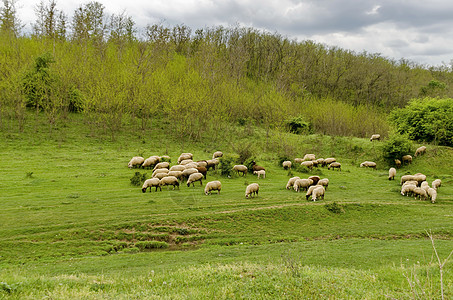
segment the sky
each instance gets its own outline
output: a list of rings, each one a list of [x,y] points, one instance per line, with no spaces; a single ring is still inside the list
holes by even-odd
[[[453,60],[453,1],[449,0],[314,0],[150,0],[97,0],[104,5],[106,14],[119,14],[123,12],[134,20],[139,31],[151,24],[162,23],[169,26],[183,24],[190,27],[193,32],[197,29],[221,25],[226,27],[238,25],[280,34],[288,38],[300,41],[309,40],[358,52],[377,53],[386,58],[397,60],[403,58],[419,64],[430,66],[449,65]],[[40,0],[15,0],[19,18],[25,26],[25,30],[30,30],[31,24],[36,20],[34,9]],[[71,20],[75,8],[90,1],[56,0],[58,9],[65,12]]]

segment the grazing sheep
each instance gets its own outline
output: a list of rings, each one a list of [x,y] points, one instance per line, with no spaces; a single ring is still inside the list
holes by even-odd
[[[197,168],[198,166],[198,164],[194,162],[191,162],[186,164],[183,166],[187,169],[192,168]]]
[[[328,170],[330,170],[332,168],[333,171],[335,168],[339,169],[340,172],[341,170],[341,164],[338,162],[334,162],[330,164],[329,163]]]
[[[315,188],[312,193],[312,201],[316,201],[318,198],[323,199],[324,199],[325,191],[324,187],[320,186],[316,188]]]
[[[256,165],[256,162],[254,161],[252,161],[252,167],[253,171],[256,171],[265,170],[265,168],[261,166]]]
[[[246,175],[248,170],[246,166],[244,165],[235,165],[233,168],[233,170],[237,172],[239,176],[239,172],[241,172],[243,175],[244,176]]]
[[[380,135],[378,134],[373,134],[370,139],[370,141],[379,140],[380,140]]]
[[[328,158],[324,159],[324,160],[322,164],[323,167],[330,165],[331,163],[336,162],[336,159],[334,158]]]
[[[417,148],[415,153],[414,156],[416,157],[425,153],[427,148],[425,147],[427,146],[422,146],[418,148]]]
[[[208,164],[206,160],[201,160],[203,161],[198,161],[196,162],[198,166],[199,167],[203,167],[207,168],[207,164]]]
[[[401,161],[399,159],[395,159],[394,162],[396,167],[399,168],[401,167]]]
[[[308,190],[308,189],[313,183],[314,182],[310,179],[297,179],[294,183],[293,187],[296,192],[298,192],[301,190]]]
[[[174,190],[176,186],[177,186],[179,190],[179,182],[177,178],[173,176],[168,176],[163,178],[160,180],[160,184],[161,188],[163,186],[172,185]]]
[[[151,156],[144,161],[142,165],[142,168],[149,168],[153,167],[158,163],[160,162],[160,157],[158,156]]]
[[[191,159],[185,159],[180,162],[178,163],[181,165],[185,165],[193,162],[193,160]]]
[[[209,168],[216,169],[216,167],[219,163],[219,160],[217,159],[213,159],[205,161],[207,162],[207,167],[206,165],[207,170],[211,169]]]
[[[312,161],[316,160],[316,158],[315,154],[306,154],[303,159],[303,161]]]
[[[176,165],[172,166],[169,170],[170,171],[181,171],[181,172],[185,170],[186,169],[185,166],[181,165]]]
[[[166,175],[169,171],[168,169],[164,168],[160,169],[158,169],[154,170],[151,177],[155,177],[156,174],[161,173],[166,173]]]
[[[169,162],[161,162],[157,164],[156,164],[154,168],[153,167],[153,171],[157,169],[167,168],[168,169],[170,165]]]
[[[360,167],[364,167],[376,169],[376,163],[374,162],[368,161],[364,161],[366,162],[362,162],[360,165]]]
[[[437,179],[433,181],[432,184],[432,189],[433,187],[436,191],[441,185],[441,180],[439,179]]]
[[[128,167],[131,169],[135,167],[139,167],[144,163],[145,159],[143,157],[137,156],[135,157],[133,157],[128,164]]]
[[[290,169],[291,169],[292,164],[291,161],[284,161],[282,164],[282,165],[285,170]]]
[[[203,174],[199,173],[194,173],[190,175],[187,182],[187,184],[188,188],[189,187],[191,183],[194,187],[194,183],[197,181],[200,181],[200,185],[202,185]]]
[[[412,176],[414,176],[413,180],[417,181],[418,182],[418,186],[420,186],[420,184],[424,181],[426,181],[426,175],[419,173],[416,174]]]
[[[265,170],[261,170],[257,171],[254,171],[253,174],[258,175],[257,178],[260,179],[261,175],[264,179],[265,177]]]
[[[309,176],[311,177],[307,178],[313,181],[312,185],[315,185],[319,182],[320,178],[319,176],[315,175],[313,176]]]
[[[303,159],[301,158],[295,158],[294,161],[296,164],[299,164],[303,162]]]
[[[437,198],[437,193],[436,189],[432,188],[429,188],[427,191],[428,196],[432,203],[435,203]]]
[[[154,175],[153,178],[156,178],[161,179],[168,176],[168,173],[158,173]]]
[[[163,155],[160,157],[160,161],[172,162],[171,161],[171,157],[167,155]]]
[[[217,190],[218,192],[218,194],[220,194],[221,188],[221,182],[219,181],[211,181],[206,184],[205,189],[204,191],[206,195],[210,195],[212,191]]]
[[[321,186],[322,185],[311,185],[308,189],[306,195],[306,200],[308,200],[310,196],[311,196],[314,189]]]
[[[393,181],[396,175],[396,169],[392,167],[392,168],[389,169],[389,174],[388,179],[391,180],[393,179]]]
[[[183,178],[183,172],[181,171],[169,171],[167,175],[168,176],[173,176],[177,178],[179,179],[177,180],[182,180]]]
[[[418,186],[418,182],[414,180],[407,180],[409,181],[405,181],[403,185],[412,184],[416,186]]]
[[[412,195],[414,191],[417,186],[414,184],[404,184],[401,189],[401,193],[403,196],[407,196]]]
[[[177,161],[178,163],[178,164],[182,161],[187,159],[191,159],[193,158],[193,154],[191,153],[182,153],[179,157]]]
[[[414,196],[415,194],[415,198],[416,200],[418,196],[420,200],[426,200],[428,196],[426,191],[423,189],[419,187],[416,187],[413,191]]]
[[[310,169],[311,171],[313,168],[313,161],[303,161],[301,164],[301,166],[304,166]]]
[[[221,151],[217,151],[213,153],[213,158],[212,156],[213,159],[221,157],[223,157],[223,153]]]
[[[201,173],[204,177],[204,179],[206,179],[207,173],[207,168],[205,167],[198,167],[196,168],[199,173]]]
[[[415,180],[413,175],[403,175],[401,178],[400,184],[402,185],[407,181],[411,181]]]
[[[412,156],[410,155],[404,155],[402,158],[402,164],[407,163],[407,164],[411,164],[412,162]]]
[[[245,195],[246,198],[253,197],[253,195],[258,196],[259,188],[259,184],[257,183],[251,183],[253,184],[249,184],[246,188]]]
[[[142,191],[144,194],[149,186],[150,192],[152,191],[152,187],[156,187],[156,193],[158,187],[161,191],[160,180],[161,179],[155,178],[150,178],[152,179],[147,179],[144,183],[142,187]]]
[[[286,187],[287,190],[291,189],[293,187],[294,183],[297,179],[300,179],[300,177],[296,176],[297,177],[293,177],[289,179],[287,184]]]
[[[423,181],[422,183],[421,181],[420,187],[426,191],[427,193],[428,191],[428,190],[430,187],[428,182],[427,181]]]
[[[325,190],[327,190],[329,184],[329,180],[328,178],[324,178],[320,180],[319,180],[317,184],[325,187]]]
[[[318,158],[316,161],[317,165],[321,165],[321,167],[324,163],[324,159],[322,158]]]
[[[198,173],[198,170],[195,168],[190,168],[188,169],[184,169],[186,170],[182,171],[182,178],[184,179],[188,178],[191,174]]]

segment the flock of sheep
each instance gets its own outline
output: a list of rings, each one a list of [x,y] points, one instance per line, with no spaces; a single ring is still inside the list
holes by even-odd
[[[193,161],[193,153],[182,153],[177,160],[178,164],[170,167],[170,157],[166,156],[152,156],[146,159],[142,157],[133,157],[128,164],[128,168],[140,167],[153,169],[152,178],[146,180],[141,188],[144,194],[149,187],[151,193],[152,188],[162,190],[162,186],[166,186],[170,185],[179,188],[180,182],[186,181],[187,187],[194,186],[197,181],[203,186],[202,180],[206,178],[208,169],[215,169],[220,162],[218,159],[224,155],[221,151],[215,152],[210,160]],[[435,203],[437,196],[437,191],[441,184],[441,180],[437,179],[432,182],[432,187],[429,186],[425,175],[418,173],[414,175],[405,175],[401,177],[401,193],[402,195],[419,197],[420,200],[430,199],[432,203]],[[293,177],[289,179],[286,185],[287,190],[293,189],[295,192],[306,191],[306,197],[307,201],[311,197],[312,201],[323,199],[329,183],[329,178],[322,179],[318,176],[311,176],[307,178]],[[311,170],[315,167],[326,167],[333,170],[337,169],[341,172],[341,163],[337,162],[335,158],[318,158],[313,154],[307,154],[302,158],[295,158],[294,163],[298,164]],[[217,180],[208,182],[205,186],[204,192],[207,196],[216,190],[220,195],[222,186],[221,182]],[[245,197],[247,198],[257,196],[259,191],[259,183],[253,183],[246,186]],[[252,165],[253,173],[258,179],[267,175],[264,167],[257,165],[253,160]],[[246,165],[235,165],[232,169],[239,175],[246,176],[249,170]],[[360,164],[360,167],[364,167],[376,169],[376,162],[366,161]],[[395,178],[396,174],[396,169],[392,167],[389,171],[388,179],[391,180]],[[423,146],[416,150],[415,157],[424,154],[427,148]],[[291,169],[293,162],[288,160],[282,163],[283,169]],[[402,157],[402,161],[408,163],[412,162],[412,155],[406,155]],[[371,136],[370,141],[380,140],[380,135],[376,134]],[[395,163],[397,167],[401,166],[401,161],[395,159]]]

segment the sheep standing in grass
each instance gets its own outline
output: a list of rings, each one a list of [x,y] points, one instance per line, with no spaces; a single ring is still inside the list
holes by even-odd
[[[206,184],[205,189],[204,191],[206,195],[210,195],[212,191],[217,190],[218,192],[218,194],[220,194],[221,188],[221,182],[219,181],[211,181]]]
[[[315,175],[313,176],[309,176],[311,177],[307,178],[313,181],[312,185],[316,185],[321,178],[319,176]]]
[[[164,168],[168,169],[170,165],[168,162],[161,162],[157,164],[156,164],[154,168],[153,167],[153,171],[157,169],[161,169]]]
[[[235,165],[232,169],[238,173],[239,176],[240,171],[244,176],[246,175],[248,170],[246,166],[244,165]]]
[[[167,155],[163,155],[160,157],[160,161],[164,161],[171,162],[171,157]]]
[[[289,179],[287,185],[286,184],[286,189],[288,190],[292,188],[293,188],[294,184],[294,182],[298,179],[300,179],[300,177],[296,176],[297,177],[293,177]]]
[[[151,177],[155,177],[155,175],[160,173],[164,173],[168,174],[169,170],[165,168],[161,168],[163,169],[158,169],[154,170]]]
[[[328,178],[324,178],[320,180],[319,180],[317,184],[323,186],[324,186],[325,190],[327,190],[329,184],[329,180]]]
[[[425,175],[421,173],[416,173],[418,174],[412,175],[414,176],[413,179],[414,180],[418,182],[418,186],[420,186],[423,181],[426,181],[427,178],[426,175]]]
[[[426,200],[428,196],[426,191],[423,189],[419,187],[416,187],[413,191],[413,193],[415,197],[416,200],[418,196],[420,200]]]
[[[168,176],[173,176],[177,178],[179,179],[177,180],[182,180],[183,178],[183,176],[182,171],[169,171],[167,175]]]
[[[410,155],[404,155],[402,158],[402,164],[406,163],[407,164],[411,164],[412,162],[412,156]]]
[[[193,158],[193,154],[191,153],[182,153],[179,157],[177,161],[178,163],[178,164],[182,161],[187,159],[191,159]]]
[[[413,181],[415,177],[412,175],[403,175],[401,178],[400,184],[402,185],[407,181]]]
[[[437,198],[437,191],[433,188],[429,188],[427,192],[428,196],[432,203],[435,203]]]
[[[433,181],[432,184],[432,189],[433,187],[436,191],[441,185],[441,180],[439,179],[437,179]]]
[[[303,159],[301,158],[295,158],[294,161],[296,164],[299,164],[303,162]]]
[[[309,198],[312,194],[314,189],[321,186],[322,185],[311,185],[308,189],[306,195],[306,200],[310,199]]]
[[[340,171],[341,171],[341,164],[338,162],[334,162],[330,164],[329,163],[328,169],[329,171],[332,167],[332,170],[337,169]]]
[[[380,140],[381,136],[378,134],[373,134],[370,139],[370,141],[379,140]]]
[[[336,159],[334,158],[328,158],[324,159],[324,160],[322,164],[323,167],[330,165],[331,163],[336,162]]]
[[[414,184],[404,184],[401,189],[401,194],[404,196],[408,196],[412,195],[414,191],[417,186]]]
[[[151,156],[144,161],[142,165],[142,168],[150,168],[155,166],[160,161],[160,157],[158,156]]]
[[[284,161],[282,164],[282,165],[285,170],[290,169],[291,169],[292,164],[291,161]]]
[[[416,157],[425,153],[427,148],[425,147],[427,146],[422,146],[418,148],[417,148],[415,153],[414,156]]]
[[[212,157],[213,159],[223,157],[223,153],[221,151],[217,151],[213,153],[213,157]]]
[[[306,154],[303,159],[303,161],[311,161],[316,160],[316,158],[315,154]]]
[[[203,175],[204,179],[206,179],[207,173],[207,169],[204,167],[197,167],[197,169],[196,167],[197,171]]]
[[[188,178],[191,174],[198,173],[198,170],[195,168],[190,168],[188,169],[184,169],[186,170],[182,171],[182,178],[184,179]]]
[[[314,182],[310,179],[297,179],[294,183],[293,187],[296,192],[298,192],[301,190],[308,190],[308,189],[313,183]]]
[[[360,167],[364,167],[376,169],[376,165],[377,166],[375,162],[367,161],[363,162],[360,165]]]
[[[163,186],[172,185],[174,190],[176,186],[179,188],[179,182],[177,178],[173,176],[166,176],[160,180],[160,184],[161,188]]]
[[[220,161],[217,159],[206,160],[207,164],[206,167],[208,171],[210,168],[215,169],[216,169],[216,167],[219,163]]]
[[[401,167],[401,161],[399,159],[395,159],[394,162],[396,167],[399,168]]]
[[[388,179],[391,180],[393,179],[393,181],[396,175],[396,169],[392,167],[392,168],[389,169],[389,174]]]
[[[252,167],[253,171],[256,171],[265,170],[265,168],[261,166],[257,165],[255,161],[252,161]]]
[[[258,171],[254,171],[253,174],[257,175],[257,178],[260,179],[261,175],[264,179],[265,177],[265,170],[262,170]]]
[[[312,201],[316,201],[318,199],[324,199],[325,191],[324,187],[320,186],[316,188],[315,188],[312,193]]]
[[[185,159],[179,162],[180,165],[186,165],[190,163],[193,163],[193,160],[191,159]]]
[[[258,196],[259,188],[259,184],[257,183],[251,183],[253,184],[249,184],[246,188],[245,195],[246,198],[253,197],[253,195]]]
[[[202,185],[203,174],[199,173],[194,173],[190,175],[187,181],[187,186],[189,187],[191,183],[194,187],[194,185],[196,181],[200,181],[200,185]]]
[[[134,157],[129,161],[128,166],[131,169],[137,167],[139,167],[144,163],[145,159],[143,157],[137,156],[135,157]]]
[[[198,166],[199,167],[203,167],[207,168],[207,166],[208,164],[206,160],[201,160],[203,161],[198,161],[196,162]]]
[[[311,170],[312,170],[314,165],[313,162],[314,161],[303,161],[301,164],[301,166],[304,166],[310,169]]]
[[[157,193],[157,189],[158,187],[161,191],[160,180],[161,179],[155,178],[150,178],[152,179],[147,179],[144,183],[142,187],[142,191],[144,194],[149,186],[150,192],[152,191],[152,187],[155,187]]]
[[[169,170],[170,171],[181,171],[181,172],[185,170],[186,169],[185,166],[181,165],[176,165],[172,166]]]
[[[427,193],[428,191],[428,190],[430,187],[428,182],[427,181],[423,181],[422,183],[421,181],[420,187],[426,191]]]

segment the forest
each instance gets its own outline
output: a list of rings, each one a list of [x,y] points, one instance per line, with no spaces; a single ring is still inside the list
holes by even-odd
[[[162,22],[137,29],[133,19],[124,12],[107,16],[104,5],[95,1],[82,4],[69,16],[67,12],[59,10],[55,0],[42,1],[35,6],[36,19],[30,32],[24,32],[22,21],[17,17],[17,0],[3,0],[0,16],[0,128],[22,132],[26,123],[34,122],[31,112],[45,115],[51,133],[73,113],[81,114],[94,133],[101,132],[114,139],[125,123],[133,124],[138,131],[152,130],[151,120],[160,120],[170,126],[175,137],[199,140],[222,129],[227,132],[230,124],[253,124],[267,129],[289,130],[287,125],[295,122],[307,129],[303,132],[332,135],[365,137],[377,132],[387,137],[393,123],[400,133],[408,133],[395,118],[388,119],[390,112],[404,108],[411,100],[424,103],[423,99],[444,99],[443,109],[447,111],[446,121],[437,125],[443,132],[410,136],[451,146],[453,125],[450,117],[452,113],[453,76],[451,66],[425,66],[404,59],[398,60],[384,57],[378,53],[356,52],[307,40],[299,41],[274,33],[238,25],[225,27],[191,28],[183,24],[170,26]]]

